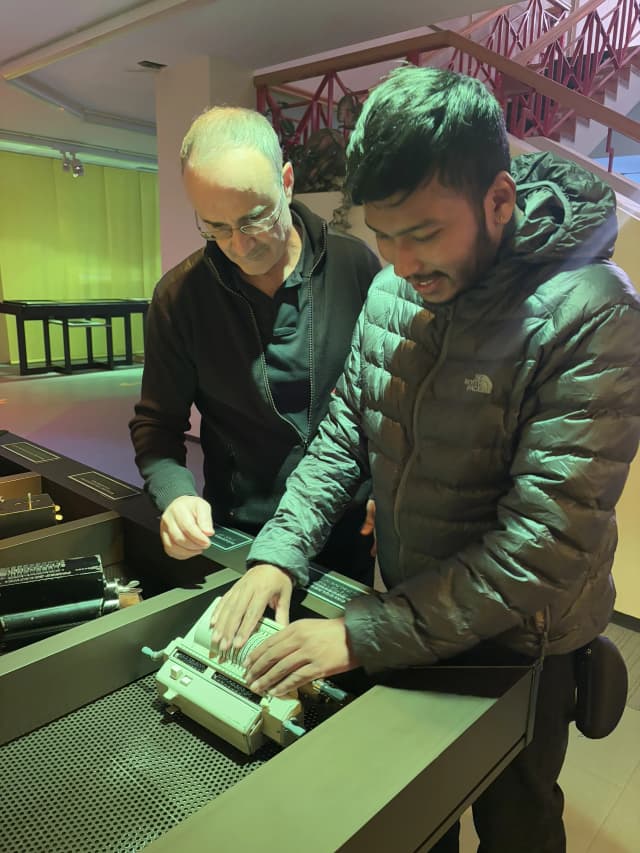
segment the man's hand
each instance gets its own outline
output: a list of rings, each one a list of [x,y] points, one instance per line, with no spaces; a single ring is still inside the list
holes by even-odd
[[[359,665],[350,648],[344,618],[328,619],[305,619],[297,621],[275,634],[256,648],[247,658],[246,682],[250,689],[259,694],[268,693],[273,696],[281,696],[302,686],[310,681],[354,669]]]
[[[175,559],[184,560],[200,554],[210,546],[210,537],[214,535],[211,508],[208,502],[198,496],[182,496],[173,500],[161,516],[160,534],[165,553]]]
[[[366,516],[359,533],[364,536],[373,534],[374,540],[370,552],[371,556],[375,557],[377,552],[377,545],[375,537],[375,525],[376,505],[374,499],[370,498],[367,502],[366,507]]]
[[[212,642],[217,645],[220,652],[225,652],[232,646],[238,648],[246,642],[255,629],[267,606],[271,607],[275,612],[275,621],[282,625],[287,625],[289,620],[289,610],[293,585],[292,577],[284,570],[269,564],[258,564],[249,569],[243,576],[223,597],[214,611],[211,618]]]

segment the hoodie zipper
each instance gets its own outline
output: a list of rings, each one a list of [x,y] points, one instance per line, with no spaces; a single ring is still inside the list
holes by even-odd
[[[453,320],[455,304],[445,310],[448,321],[442,346],[436,362],[424,379],[417,392],[412,413],[413,445],[400,479],[394,503],[394,529],[399,540],[398,559],[398,567],[402,570],[404,551],[404,547],[399,535],[399,517],[401,500],[406,487],[406,483],[418,452],[418,423],[420,404],[441,367],[447,355]]]
[[[260,349],[260,360],[263,382],[269,403],[272,410],[278,418],[294,430],[302,445],[304,452],[308,448],[311,431],[312,415],[312,407],[315,393],[313,346],[313,303],[311,281],[312,277],[324,256],[327,242],[327,225],[323,222],[322,233],[322,247],[306,280],[308,291],[309,319],[309,400],[307,420],[307,437],[303,436],[299,429],[277,410],[268,379],[266,359],[257,321],[251,305],[243,295],[231,288],[224,282],[211,258],[204,251],[204,258],[220,284],[230,293],[240,298],[246,306],[249,312]]]
[[[536,629],[539,639],[540,654],[539,659],[540,664],[543,664],[546,654],[549,640],[550,620],[550,607],[547,605],[544,610],[536,611],[534,617]]]
[[[312,414],[315,401],[315,371],[314,348],[314,322],[313,299],[313,289],[311,285],[312,278],[324,257],[326,253],[328,228],[327,223],[323,221],[322,226],[322,244],[319,252],[307,277],[309,313],[309,399],[307,423],[307,438],[304,444],[305,452],[310,442],[311,431],[313,419]]]

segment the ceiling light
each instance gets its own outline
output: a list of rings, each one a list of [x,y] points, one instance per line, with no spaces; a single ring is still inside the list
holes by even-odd
[[[84,165],[80,162],[74,153],[73,158],[71,165],[72,177],[76,178],[84,175]]]

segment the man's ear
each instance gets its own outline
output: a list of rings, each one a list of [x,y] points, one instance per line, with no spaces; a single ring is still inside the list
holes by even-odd
[[[282,177],[285,194],[288,203],[292,201],[294,186],[294,171],[291,162],[286,162],[283,167],[282,172]]]
[[[511,221],[516,205],[516,185],[511,175],[506,171],[501,171],[495,178],[485,196],[483,205],[487,229],[490,237],[494,240],[499,240],[506,225]]]

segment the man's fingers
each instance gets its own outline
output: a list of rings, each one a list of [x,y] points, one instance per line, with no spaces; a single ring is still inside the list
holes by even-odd
[[[209,537],[214,535],[214,524],[213,526],[211,507],[205,500],[198,502],[196,507],[195,518],[196,524],[200,531],[204,536]]]
[[[256,628],[265,611],[267,604],[266,596],[254,595],[246,609],[239,625],[232,640],[233,647],[241,647],[247,641]]]
[[[266,690],[271,684],[276,684],[296,669],[308,662],[301,659],[299,651],[295,646],[290,649],[274,644],[265,649],[266,643],[261,645],[255,657],[251,656],[247,659],[247,667],[245,676],[248,686],[258,683]]]
[[[174,532],[169,530],[161,532],[161,537],[164,544],[190,551],[200,553],[203,549],[203,545],[202,540],[198,540],[191,537],[180,532]],[[207,547],[210,541],[206,539]]]
[[[281,697],[296,690],[312,681],[319,676],[318,668],[310,664],[292,672],[280,681],[272,684],[264,689],[268,690],[270,696]],[[258,690],[254,692],[259,692],[263,689],[260,683],[258,683]]]
[[[210,545],[209,537],[200,530],[194,519],[190,516],[175,518],[171,515],[163,516],[161,524],[161,530],[164,530],[173,544],[179,547],[202,550]]]
[[[375,501],[372,499],[368,499],[366,506],[366,514],[365,519],[361,527],[360,532],[363,535],[369,535],[375,530]]]
[[[276,620],[282,625],[288,624],[288,610],[291,598],[292,582],[287,573],[273,566],[261,565],[250,569],[223,597],[211,618],[212,642],[223,654],[231,647],[238,648],[245,644],[256,628],[269,603],[276,611]]]
[[[271,601],[271,606],[275,605],[274,609],[275,615],[275,621],[282,626],[287,626],[289,623],[289,615],[292,592],[292,588],[290,584],[285,585],[276,602]]]
[[[237,585],[226,594],[212,615],[212,642],[217,645],[220,652],[224,653],[231,645],[236,635],[246,608],[249,604],[251,599],[243,595],[237,596]]]
[[[172,558],[181,560],[188,559],[202,552],[202,548],[189,543],[188,540],[184,540],[185,544],[182,544],[175,541],[166,530],[161,530],[161,542],[166,553]]]
[[[238,648],[242,646],[253,632],[264,611],[265,605],[257,595],[248,593],[239,597],[232,597],[227,601],[223,600],[224,608],[221,618],[215,621],[215,626],[213,636],[214,642],[218,642],[221,651],[225,651],[232,646]]]
[[[201,550],[210,546],[209,536],[200,529],[193,520],[189,520],[186,524],[182,525],[180,531],[181,537],[184,541],[185,547],[189,547],[190,543],[200,548]]]
[[[195,496],[183,496],[176,499],[170,504],[162,515],[160,527],[161,539],[165,550],[168,555],[176,559],[186,559],[201,553],[210,546],[210,537],[214,532],[212,523],[211,508],[207,501]]]
[[[273,696],[281,696],[311,681],[323,673],[320,666],[306,657],[302,649],[296,649],[279,660],[271,656],[262,658],[248,670],[246,677],[249,689],[259,694],[268,693]]]
[[[254,588],[245,582],[239,581],[223,598],[221,602],[212,615],[211,623],[214,630],[212,636],[213,642],[217,643],[222,653],[232,646],[237,648],[243,645],[249,638],[255,629],[266,608],[268,596],[265,592]]]

